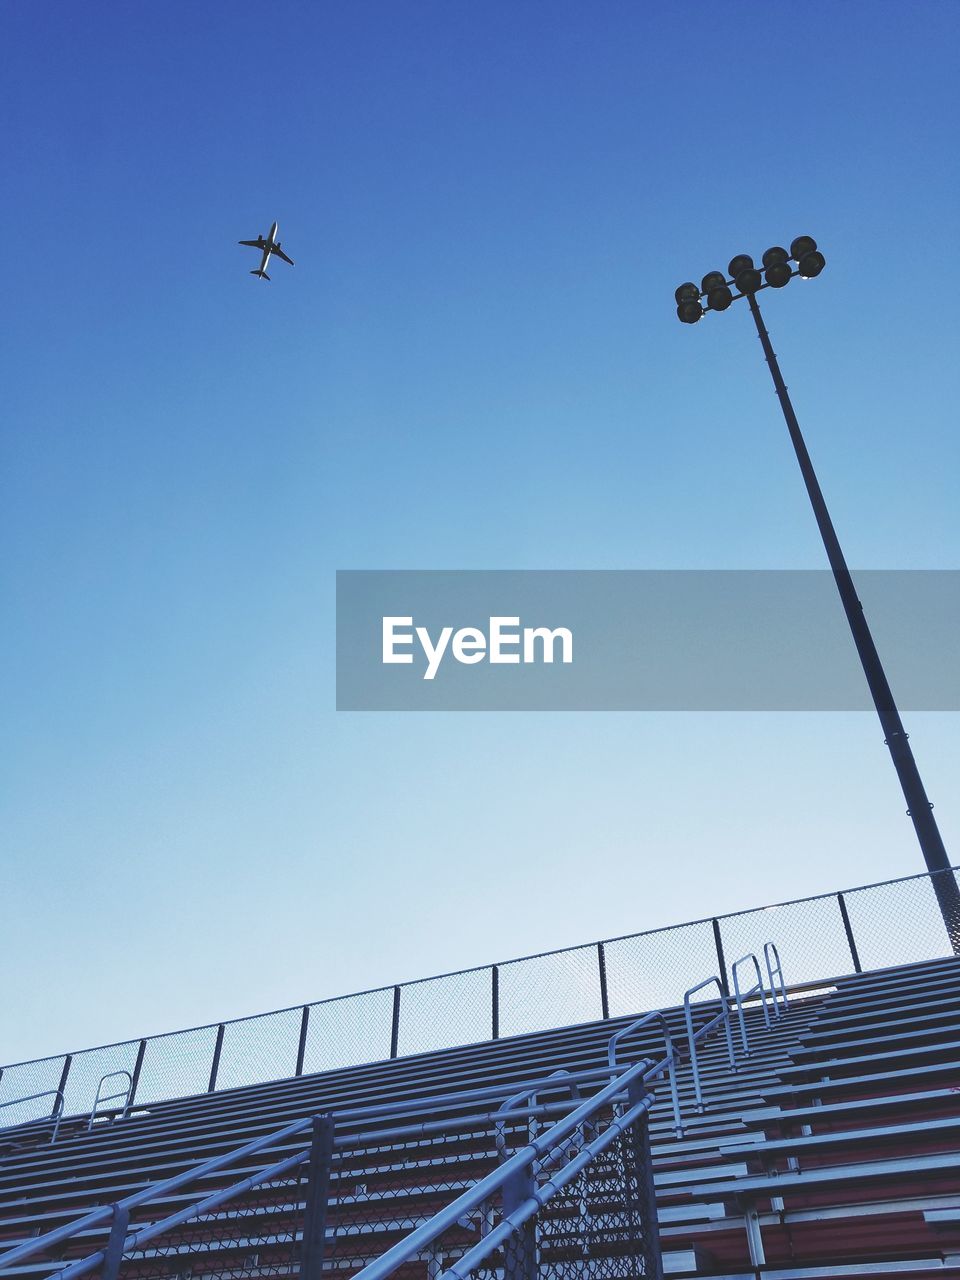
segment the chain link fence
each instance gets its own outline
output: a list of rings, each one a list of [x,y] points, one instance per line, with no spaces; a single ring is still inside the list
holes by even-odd
[[[63,1092],[65,1115],[80,1115],[91,1108],[100,1076],[122,1069],[133,1076],[132,1098],[138,1105],[356,1065],[677,1005],[688,988],[713,973],[732,989],[731,966],[746,953],[761,954],[765,941],[776,941],[791,984],[810,983],[851,973],[948,956],[960,943],[955,923],[953,947],[945,923],[948,896],[957,894],[957,869],[921,875],[759,908],[305,1005],[247,1018],[5,1067],[0,1072],[0,1129],[51,1114],[54,1096],[18,1104],[27,1094]]]

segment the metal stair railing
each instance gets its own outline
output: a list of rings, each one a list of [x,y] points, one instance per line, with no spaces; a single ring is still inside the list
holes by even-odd
[[[662,1072],[662,1065],[644,1060],[627,1069],[605,1087],[528,1144],[357,1273],[352,1280],[385,1280],[408,1262],[431,1253],[440,1237],[478,1211],[482,1221],[490,1223],[484,1208],[495,1196],[502,1195],[502,1214],[498,1225],[485,1232],[478,1243],[465,1250],[454,1265],[442,1273],[443,1280],[466,1280],[489,1256],[519,1236],[518,1256],[506,1256],[505,1277],[530,1277],[537,1253],[535,1242],[523,1232],[547,1205],[620,1138],[645,1121],[654,1097],[645,1089],[645,1081]],[[645,1254],[643,1276],[662,1277],[652,1181],[648,1166],[649,1183],[642,1246]],[[570,1154],[576,1144],[570,1141],[595,1121],[603,1108],[627,1093],[627,1109],[612,1118],[606,1128],[590,1141],[581,1142],[575,1156]],[[538,1185],[534,1176],[558,1158],[566,1162]],[[303,1280],[317,1280],[320,1272],[309,1267],[305,1257]],[[431,1272],[439,1272],[434,1252]]]
[[[771,993],[774,1016],[778,1018],[789,1009],[789,1003],[781,964],[778,949],[772,941],[764,943],[764,959]],[[781,1011],[778,1002],[782,998],[783,1006]]]
[[[55,1099],[53,1110],[50,1115],[19,1122],[9,1126],[0,1127],[0,1132],[5,1136],[14,1133],[18,1130],[30,1128],[41,1128],[46,1125],[52,1125],[51,1144],[56,1141],[63,1115],[64,1103],[64,1094],[59,1088],[0,1102],[0,1110],[50,1097]]]
[[[562,1069],[504,1097],[507,1086],[489,1086],[337,1111],[336,1126],[379,1124],[406,1116],[454,1109],[455,1114],[442,1118],[357,1131],[331,1140],[338,1149],[423,1137],[487,1121],[501,1127],[508,1121],[567,1114],[548,1131],[556,1141],[571,1131],[569,1121],[575,1115],[574,1129],[591,1107],[601,1106],[639,1081],[644,1089],[665,1074],[669,1077],[675,1128],[683,1135],[676,1072],[681,1059],[663,1012],[654,1010],[617,1031],[608,1041],[607,1066],[573,1072]],[[138,1228],[131,1236],[129,1226],[134,1211],[165,1198],[199,1180],[307,1132],[332,1118],[308,1116],[157,1183],[151,1184],[113,1204],[98,1207],[73,1222],[26,1240],[0,1255],[0,1271],[44,1251],[63,1245],[80,1233],[111,1225],[107,1247],[60,1269],[51,1268],[58,1280],[72,1280],[102,1266],[101,1280],[113,1280],[123,1254],[261,1185],[315,1160],[317,1132],[310,1146],[288,1155],[238,1182],[215,1192],[168,1217]],[[696,1046],[717,1026],[723,1023],[731,1065],[736,1068],[728,1005],[718,978],[712,977],[686,992],[684,1006],[697,1109],[704,1110]],[[658,1062],[647,1058],[618,1072],[617,1053],[623,1040],[647,1024],[658,1024],[664,1032],[665,1054]],[[693,1033],[691,997],[714,983],[721,990],[721,1012]],[[614,1117],[620,1133],[634,1124],[639,1116],[638,1097],[629,1097],[627,1108]],[[538,1103],[538,1095],[569,1086],[572,1100]],[[579,1085],[609,1081],[594,1097],[579,1101]],[[464,1116],[458,1108],[497,1101],[498,1109]],[[599,1155],[617,1135],[582,1144]],[[574,1176],[572,1172],[557,1184],[551,1179],[548,1199]],[[534,1136],[528,1147],[539,1147],[547,1134]],[[526,1205],[524,1221],[537,1212],[537,1206]],[[647,1093],[643,1110],[652,1105],[652,1094]],[[500,1169],[515,1168],[513,1156]],[[570,1113],[571,1101],[580,1104]]]
[[[71,1222],[29,1239],[0,1254],[0,1272],[39,1253],[62,1245],[80,1233],[103,1227],[125,1213],[128,1221],[134,1211],[182,1190],[191,1183],[226,1169],[231,1165],[311,1130],[315,1117],[307,1116],[231,1150],[194,1165],[160,1182],[151,1183],[114,1204],[99,1206]],[[481,1087],[417,1099],[337,1111],[337,1124],[368,1124],[414,1113],[430,1113],[451,1105],[501,1103],[508,1085]],[[491,1118],[489,1111],[379,1129],[375,1133],[377,1140],[388,1141],[442,1132],[454,1123],[464,1125]],[[509,1114],[498,1112],[499,1119],[525,1118],[533,1114],[547,1115],[565,1109],[568,1103],[552,1103]],[[609,1069],[600,1067],[569,1074],[569,1080],[579,1083],[609,1080]],[[71,1265],[70,1274],[82,1275],[99,1265],[104,1259],[104,1250]],[[358,1130],[339,1140],[344,1145],[357,1144],[364,1138],[363,1130]],[[298,1153],[301,1163],[310,1158],[308,1148]],[[543,1079],[530,1086],[543,1088],[547,1081]]]
[[[613,1119],[608,1129],[589,1145],[591,1154],[580,1161],[580,1167],[609,1146],[618,1134],[636,1123],[638,1116],[652,1104],[652,1095],[645,1093],[640,1109],[629,1093],[635,1082],[657,1075],[659,1066],[644,1058],[598,1091],[571,1111],[569,1102],[492,1112],[333,1137],[333,1116],[307,1117],[263,1138],[93,1212],[72,1224],[31,1240],[0,1256],[0,1271],[42,1249],[66,1243],[70,1238],[93,1227],[111,1225],[106,1246],[59,1269],[51,1263],[51,1274],[58,1280],[76,1280],[99,1269],[99,1280],[116,1280],[125,1255],[137,1251],[180,1226],[223,1207],[253,1189],[271,1183],[315,1162],[318,1144],[346,1152],[368,1144],[422,1137],[426,1132],[449,1131],[482,1121],[500,1123],[563,1110],[568,1114],[525,1146],[520,1154],[535,1152],[537,1156],[556,1151],[559,1144],[584,1126],[609,1101],[627,1094],[630,1103],[624,1114]],[[131,1212],[241,1158],[313,1129],[311,1145],[293,1152],[250,1175],[156,1221],[131,1229]],[[486,1180],[511,1174],[518,1166],[517,1156],[511,1156]],[[301,1274],[305,1280],[319,1275],[314,1259],[304,1256]],[[537,1093],[557,1083],[556,1075],[535,1083],[526,1093]],[[608,1071],[568,1073],[573,1082],[586,1077],[606,1079]],[[305,1242],[312,1236],[315,1256],[323,1237],[305,1224]],[[318,1214],[313,1194],[308,1197],[307,1222]],[[557,1190],[574,1176],[574,1170],[557,1183]],[[467,1205],[459,1210],[460,1215],[473,1206]],[[323,1185],[325,1194],[329,1160]]]
[[[765,1027],[769,1029],[770,1019],[767,1007],[763,979],[759,962],[756,954],[748,953],[734,962],[731,969],[734,986],[734,994],[744,1055],[750,1055],[744,1010],[744,1003],[758,993]],[[748,961],[752,962],[756,975],[756,981],[747,991],[741,991],[739,980],[738,967]]]
[[[98,1112],[98,1108],[101,1103],[108,1103],[123,1099],[122,1107],[112,1109],[114,1113],[114,1119],[121,1119],[128,1113],[133,1085],[133,1078],[131,1073],[124,1070],[109,1072],[102,1076],[99,1082],[89,1117],[87,1127],[88,1132],[92,1131]],[[126,1088],[114,1093],[106,1095],[100,1093],[106,1081],[124,1076],[127,1081]]]
[[[719,1025],[723,1026],[726,1040],[729,1063],[732,1070],[736,1071],[736,1060],[730,1023],[728,1001],[720,977],[714,976],[687,990],[684,996],[684,1014],[687,1033],[687,1043],[692,1069],[696,1110],[702,1114],[704,1110],[703,1090],[701,1084],[697,1043]],[[721,1008],[719,1013],[694,1032],[691,1000],[693,996],[714,985],[718,988]]]
[[[666,1050],[665,1069],[668,1075],[676,1136],[681,1139],[683,1131],[677,1076],[679,1060],[671,1030],[662,1011],[653,1011],[643,1016],[615,1033],[608,1043],[608,1060],[611,1070],[615,1072],[617,1065],[617,1052],[619,1043],[645,1026],[655,1023],[663,1030]]]

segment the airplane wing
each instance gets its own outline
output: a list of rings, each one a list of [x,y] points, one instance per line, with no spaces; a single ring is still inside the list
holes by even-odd
[[[266,245],[266,241],[261,237],[256,240],[252,240],[246,241],[242,240],[237,243],[244,246],[255,247],[262,250]]]
[[[291,265],[295,265],[293,261],[279,246],[272,247],[272,253]]]

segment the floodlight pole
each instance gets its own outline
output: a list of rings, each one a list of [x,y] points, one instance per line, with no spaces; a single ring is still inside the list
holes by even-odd
[[[954,953],[960,955],[960,893],[935,819],[902,722],[834,528],[754,293],[750,292],[747,298],[786,422],[844,609],[908,808]]]

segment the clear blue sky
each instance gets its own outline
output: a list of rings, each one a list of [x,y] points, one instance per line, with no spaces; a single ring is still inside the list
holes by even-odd
[[[770,297],[766,317],[851,565],[877,568],[958,567],[956,3],[532,3],[528,2],[7,4],[0,98],[4,248],[2,324],[2,776],[4,1061],[228,1016],[923,868],[876,720],[865,715],[339,715],[333,710],[334,575],[337,568],[821,567],[825,560],[748,313],[739,308],[689,329],[674,319],[673,288],[740,253],[813,233],[829,261],[822,278]],[[959,719],[915,714],[907,725],[949,849],[960,853]],[[252,279],[253,252],[236,247],[277,220],[296,267],[276,266],[269,286]]]

